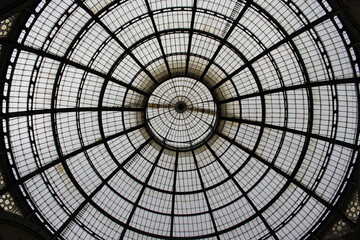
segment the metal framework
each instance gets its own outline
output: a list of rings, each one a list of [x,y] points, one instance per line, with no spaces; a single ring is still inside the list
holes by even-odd
[[[10,173],[6,185],[0,188],[0,196],[19,189],[29,208],[56,239],[202,239],[316,239],[320,236],[316,229],[334,216],[351,227],[356,227],[356,219],[350,218],[341,207],[346,190],[353,179],[359,156],[360,82],[359,55],[346,28],[337,16],[342,12],[319,0],[238,1],[188,0],[171,1],[153,0],[66,0],[43,0],[33,9],[27,9],[27,17],[12,38],[0,37],[1,52],[7,62],[1,67],[1,155],[5,162],[4,170]]]

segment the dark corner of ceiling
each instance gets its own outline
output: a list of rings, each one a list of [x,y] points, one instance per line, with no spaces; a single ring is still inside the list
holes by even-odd
[[[19,239],[30,240],[46,240],[51,239],[47,233],[38,225],[34,224],[33,222],[26,218],[15,214],[4,211],[0,211],[0,240],[8,240]]]
[[[3,20],[13,16],[27,8],[31,6],[38,1],[34,0],[13,0],[9,1],[1,1],[0,4],[0,20]]]
[[[346,30],[351,34],[350,38],[351,37],[354,43],[354,47],[358,50],[360,50],[360,0],[330,0],[329,2],[333,8],[340,9],[341,9],[341,14],[340,12],[339,17],[346,26]]]

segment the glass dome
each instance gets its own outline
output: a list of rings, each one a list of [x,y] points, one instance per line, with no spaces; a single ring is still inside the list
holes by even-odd
[[[338,207],[355,165],[359,149],[359,64],[350,38],[336,12],[326,1],[316,0],[237,1],[195,0],[65,0],[41,1],[29,15],[16,41],[0,40],[0,45],[13,48],[6,67],[6,78],[2,83],[2,128],[9,165],[23,196],[38,218],[57,239],[157,239],[161,238],[188,239],[307,239],[331,213],[336,213],[345,224],[354,225],[355,221],[339,211]]]

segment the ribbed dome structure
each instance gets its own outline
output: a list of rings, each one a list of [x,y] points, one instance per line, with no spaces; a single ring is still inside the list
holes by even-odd
[[[308,0],[238,0],[217,1],[213,0],[65,0],[40,1],[29,14],[17,40],[0,39],[0,45],[12,49],[5,67],[6,76],[2,84],[2,134],[9,168],[26,202],[55,238],[62,239],[156,239],[163,238],[202,239],[311,239],[313,232],[333,213],[346,224],[353,226],[357,221],[338,210],[357,160],[359,149],[359,62],[352,41],[334,9],[326,1]]]

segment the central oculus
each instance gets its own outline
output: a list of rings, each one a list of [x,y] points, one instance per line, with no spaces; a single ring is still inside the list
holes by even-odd
[[[217,108],[212,95],[208,88],[201,82],[195,79],[187,77],[177,77],[165,81],[155,88],[148,100],[146,114],[146,120],[149,131],[156,141],[168,148],[178,150],[188,150],[199,146],[211,136],[217,123]]]
[[[183,113],[187,110],[187,106],[185,102],[181,101],[180,101],[176,103],[175,106],[175,111],[178,113]]]

